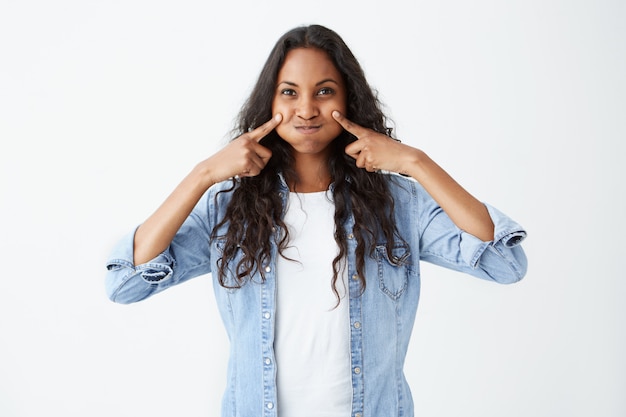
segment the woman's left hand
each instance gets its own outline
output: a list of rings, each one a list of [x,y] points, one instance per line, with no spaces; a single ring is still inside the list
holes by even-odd
[[[334,111],[331,116],[347,131],[357,137],[356,141],[350,144],[345,148],[345,152],[350,156],[356,160],[356,166],[365,169],[370,172],[381,170],[404,174],[407,174],[409,169],[415,162],[419,156],[420,151],[393,139],[386,135],[361,126],[349,120],[338,111]]]

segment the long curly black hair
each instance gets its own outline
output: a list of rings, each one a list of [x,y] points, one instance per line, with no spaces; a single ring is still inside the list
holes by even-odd
[[[261,144],[272,151],[272,157],[258,176],[233,179],[232,187],[222,192],[233,192],[232,197],[224,217],[214,230],[212,238],[223,239],[223,252],[218,264],[219,283],[225,287],[238,287],[244,284],[257,272],[265,279],[263,266],[269,264],[272,239],[276,239],[280,255],[289,243],[288,229],[283,221],[283,202],[278,190],[280,172],[288,184],[294,183],[297,178],[289,145],[273,131],[261,140]],[[395,246],[402,241],[395,224],[393,212],[394,202],[389,192],[387,176],[369,172],[356,166],[354,160],[345,153],[345,147],[357,138],[344,130],[331,144],[332,149],[328,163],[333,189],[335,231],[334,235],[339,251],[333,262],[332,290],[340,302],[337,283],[348,246],[343,224],[352,214],[355,223],[352,234],[356,241],[356,268],[362,292],[366,285],[364,273],[365,256],[372,256],[377,244],[385,243],[388,254],[392,253]],[[261,125],[272,117],[272,104],[278,73],[289,51],[296,48],[316,48],[326,52],[342,76],[347,92],[347,118],[360,125],[391,136],[391,130],[386,125],[388,120],[381,110],[381,104],[374,89],[367,83],[363,70],[354,55],[339,35],[325,26],[311,25],[293,29],[284,34],[273,48],[250,95],[241,110],[233,134],[234,138]],[[218,237],[216,231],[226,224],[228,229],[224,235]],[[226,280],[228,270],[232,273],[231,279]],[[237,258],[236,265],[230,265]]]

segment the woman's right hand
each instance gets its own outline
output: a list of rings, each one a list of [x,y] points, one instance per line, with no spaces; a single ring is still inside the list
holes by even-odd
[[[180,227],[191,212],[201,197],[211,185],[235,176],[255,176],[259,174],[273,155],[269,149],[259,144],[260,140],[272,131],[282,120],[282,114],[276,114],[271,120],[251,131],[243,134],[212,156],[196,165],[194,169],[189,173],[160,206],[136,231],[134,238],[134,261],[136,265],[144,263],[153,258],[166,249]]]
[[[254,176],[259,175],[268,162],[272,155],[271,150],[258,143],[277,126],[282,122],[282,115],[278,112],[273,118],[257,128],[249,132],[243,134],[231,142],[219,151],[200,163],[197,168],[202,170],[209,186],[235,176]]]

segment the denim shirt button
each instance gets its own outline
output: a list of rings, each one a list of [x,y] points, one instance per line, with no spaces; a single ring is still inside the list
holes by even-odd
[[[359,278],[357,274],[353,274],[352,276],[352,280],[356,280],[355,281],[359,279],[357,278]]]
[[[353,416],[356,417],[362,417],[362,414],[361,413],[357,413]]]
[[[270,358],[266,358],[265,357],[264,362],[266,365],[270,365],[271,364],[271,360]]]
[[[266,266],[265,268],[265,272],[269,273],[270,271],[271,273],[271,268],[270,266]]]
[[[271,315],[270,312],[265,312],[264,311],[263,316],[265,319],[270,319]]]
[[[360,367],[355,367],[354,369],[354,373],[356,374],[360,374],[361,370]]]
[[[347,238],[349,239],[353,239],[354,237],[355,236],[351,233],[349,234],[348,234]]]
[[[361,324],[360,322],[356,322],[355,321],[354,326],[356,329],[360,329],[361,328]]]
[[[268,402],[266,405],[267,408],[270,409],[270,410],[274,408],[274,404],[272,402]]]

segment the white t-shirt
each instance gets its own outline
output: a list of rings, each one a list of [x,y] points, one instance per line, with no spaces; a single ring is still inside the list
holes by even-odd
[[[289,247],[284,252],[287,259],[278,256],[277,267],[277,300],[276,331],[274,345],[277,363],[278,417],[346,417],[351,415],[352,388],[350,366],[349,300],[346,294],[347,283],[345,269],[338,279],[337,286],[342,301],[336,307],[337,299],[331,288],[332,262],[339,250],[334,239],[334,205],[330,192],[290,193],[285,219],[290,235]]]

